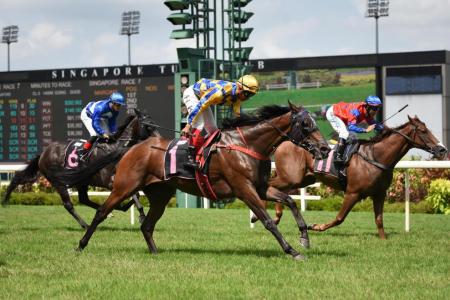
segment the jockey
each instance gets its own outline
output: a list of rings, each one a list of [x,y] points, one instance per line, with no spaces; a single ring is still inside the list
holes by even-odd
[[[370,132],[374,129],[379,132],[384,128],[382,124],[377,124],[374,118],[379,108],[382,104],[381,100],[376,96],[368,96],[364,102],[358,102],[352,103],[340,102],[333,105],[326,111],[326,116],[332,127],[339,135],[339,141],[336,150],[335,162],[343,164],[343,154],[345,147],[345,143],[349,135],[349,131],[360,133]],[[369,126],[365,129],[357,125],[365,121]]]
[[[207,136],[217,130],[217,126],[210,108],[211,105],[225,105],[232,106],[236,116],[240,116],[241,102],[245,101],[257,93],[259,89],[259,84],[256,78],[251,75],[244,75],[235,82],[231,82],[222,80],[215,80],[202,78],[193,85],[187,88],[183,94],[183,101],[188,111],[187,124],[181,132],[182,136],[190,135],[189,142],[190,144],[188,157],[189,161],[185,165],[189,167],[197,168],[198,167],[195,161],[195,154],[197,149],[201,147]]]
[[[100,137],[108,139],[110,134],[114,133],[117,129],[116,123],[116,119],[119,113],[121,107],[126,105],[124,96],[118,92],[113,92],[107,99],[88,103],[86,107],[81,112],[81,120],[92,137],[83,145],[83,154],[86,154],[91,148],[94,142]]]

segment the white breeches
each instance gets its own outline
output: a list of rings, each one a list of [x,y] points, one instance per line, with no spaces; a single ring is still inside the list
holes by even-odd
[[[338,133],[339,137],[344,139],[347,140],[349,133],[345,124],[341,119],[334,115],[333,109],[333,105],[327,110],[326,114],[326,118],[330,123],[333,129]]]
[[[192,124],[192,128],[202,131],[203,127],[207,131],[208,135],[214,132],[217,128],[216,122],[210,107],[206,108],[197,118],[194,124]],[[192,86],[184,90],[183,97],[183,102],[187,109],[189,114],[191,113],[200,101],[195,94]]]
[[[86,112],[86,108],[84,108],[81,112],[80,118],[91,136],[96,136],[98,135],[94,128],[93,127],[92,123],[92,119],[88,116]],[[106,134],[110,135],[111,134],[108,124],[106,120],[101,120],[101,126]]]

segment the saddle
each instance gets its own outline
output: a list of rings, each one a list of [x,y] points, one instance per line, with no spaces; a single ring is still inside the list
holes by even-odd
[[[358,151],[360,145],[358,140],[351,140],[349,139],[344,150],[343,155],[344,162],[342,165],[338,165],[334,162],[335,158],[335,150],[330,151],[326,159],[322,160],[314,159],[314,173],[318,173],[325,174],[329,176],[335,177],[339,180],[341,187],[345,190],[347,183],[347,166],[353,155],[355,153]]]
[[[74,141],[70,141],[65,150],[64,164],[64,168],[67,169],[73,169],[78,167],[82,163],[80,160],[80,154],[83,150],[83,146],[86,141],[87,140],[72,140]],[[90,152],[87,158],[86,156],[86,161],[88,161],[91,155],[91,153]]]
[[[174,177],[186,179],[195,179],[203,195],[212,200],[216,200],[217,197],[212,189],[207,175],[208,173],[211,154],[216,151],[216,143],[220,138],[221,134],[220,130],[217,130],[210,135],[202,146],[196,151],[196,160],[200,166],[198,170],[195,170],[185,167],[184,164],[188,159],[188,148],[189,144],[187,139],[183,138],[178,138],[171,141],[168,146],[165,153],[164,170],[165,174],[164,175],[165,179],[168,180]]]

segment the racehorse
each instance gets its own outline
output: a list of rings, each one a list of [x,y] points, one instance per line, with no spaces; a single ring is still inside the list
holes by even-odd
[[[224,125],[223,130],[215,151],[210,158],[208,174],[210,184],[218,199],[228,198],[234,196],[245,202],[263,222],[265,228],[273,234],[285,252],[295,259],[300,260],[305,258],[287,243],[262,205],[262,199],[282,202],[289,205],[293,211],[301,234],[300,242],[305,246],[309,245],[306,225],[293,200],[287,195],[267,185],[271,170],[270,155],[275,147],[285,139],[307,147],[311,152],[320,157],[326,156],[330,149],[309,113],[302,108],[289,103],[289,107],[269,106],[263,107],[254,115],[237,118]],[[78,251],[84,249],[98,226],[106,217],[111,210],[136,191],[142,190],[150,201],[150,210],[141,226],[141,229],[150,252],[158,253],[153,237],[155,225],[163,214],[167,204],[177,189],[195,195],[203,195],[195,180],[174,177],[166,181],[164,174],[164,154],[171,140],[160,137],[152,137],[131,148],[123,157],[118,164],[112,191],[105,203],[99,208],[85,234],[79,243]]]
[[[350,211],[357,202],[367,197],[372,197],[376,224],[380,239],[386,239],[383,223],[383,209],[386,192],[392,181],[394,167],[405,154],[412,148],[419,148],[432,154],[435,158],[442,159],[446,157],[447,150],[430,131],[425,124],[416,117],[412,118],[408,116],[409,121],[396,128],[387,128],[380,134],[369,140],[361,140],[359,149],[352,157],[347,166],[347,184],[344,190],[338,179],[323,173],[314,173],[314,159],[309,153],[298,147],[294,147],[288,143],[282,143],[275,152],[274,156],[276,167],[276,177],[269,179],[269,185],[283,191],[286,191],[307,186],[318,180],[331,187],[345,192],[343,204],[335,219],[327,224],[312,224],[307,228],[316,231],[324,231],[343,222]],[[282,215],[282,205],[276,203],[276,215],[275,222],[278,223]]]
[[[63,174],[70,177],[77,177],[85,172],[86,166],[81,165],[79,168],[71,170],[65,170],[65,153],[67,145],[63,143],[53,142],[46,147],[42,153],[30,161],[30,162],[24,170],[16,172],[7,189],[2,202],[3,206],[7,204],[11,194],[18,185],[36,182],[40,173],[46,177],[61,197],[65,208],[74,218],[79,223],[81,227],[86,229],[88,226],[75,210],[66,186],[71,186],[71,184],[61,183],[59,174]],[[151,135],[159,136],[158,132],[151,124],[153,123],[151,117],[135,110],[135,116],[128,116],[123,125],[120,126],[115,134],[111,136],[109,143],[99,144],[92,151],[90,155],[90,162],[94,162],[99,158],[108,156],[116,150],[121,151],[116,158],[116,163],[125,151],[138,142],[145,139]],[[112,161],[94,174],[85,182],[79,183],[75,186],[78,192],[80,202],[92,208],[96,209],[100,206],[89,199],[87,191],[89,185],[111,189],[115,171],[115,165]],[[133,200],[117,209],[125,211],[135,202],[139,211],[141,221],[146,217],[137,195],[133,195]]]

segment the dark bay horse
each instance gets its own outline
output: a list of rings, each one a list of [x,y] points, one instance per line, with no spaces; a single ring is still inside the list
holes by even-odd
[[[219,199],[237,197],[246,203],[263,222],[265,228],[273,234],[285,252],[295,259],[303,259],[303,256],[288,244],[262,205],[262,199],[282,202],[290,206],[294,213],[301,235],[300,241],[305,245],[309,245],[306,225],[293,200],[287,195],[267,185],[271,170],[270,154],[277,145],[287,138],[301,145],[307,145],[311,152],[321,157],[325,156],[330,150],[315,122],[307,111],[290,104],[289,107],[270,106],[261,108],[254,116],[242,116],[229,123],[229,128],[224,127],[216,152],[212,154],[208,174],[212,188]],[[178,178],[164,179],[164,155],[170,140],[160,137],[151,137],[143,142],[133,147],[126,153],[118,164],[112,192],[106,201],[98,210],[91,224],[79,244],[78,251],[84,249],[98,226],[106,217],[110,211],[138,190],[143,190],[150,202],[150,210],[140,228],[151,253],[158,253],[153,237],[155,225],[163,214],[167,204],[177,188],[185,192],[196,195],[202,194],[195,180]]]
[[[425,124],[416,117],[412,118],[408,116],[409,121],[396,128],[387,128],[379,135],[367,141],[360,141],[359,151],[353,155],[347,167],[347,184],[343,204],[335,219],[327,224],[314,224],[307,227],[316,231],[324,231],[342,223],[350,211],[357,202],[367,197],[372,197],[376,224],[380,239],[386,239],[383,223],[383,209],[386,192],[391,183],[393,175],[393,168],[410,149],[417,148],[427,151],[437,158],[443,160],[446,156],[447,150],[430,131]],[[269,181],[269,185],[283,191],[288,191],[292,189],[308,186],[317,180],[337,190],[343,190],[336,177],[332,177],[321,173],[314,173],[314,158],[307,152],[300,148],[292,146],[288,143],[282,143],[275,152],[276,176]],[[278,223],[282,214],[282,205],[276,203],[276,216],[275,222]]]
[[[57,142],[53,142],[46,147],[43,152],[31,161],[24,170],[16,172],[9,185],[3,198],[2,204],[7,205],[11,194],[16,187],[22,184],[36,182],[40,172],[51,183],[60,196],[65,208],[85,230],[88,226],[75,210],[66,186],[73,186],[69,183],[61,183],[59,176],[54,175],[58,173],[73,177],[77,177],[80,173],[84,173],[86,167],[81,166],[77,169],[71,170],[64,170],[65,151],[67,144]],[[90,161],[93,162],[97,159],[108,155],[116,150],[121,150],[121,154],[138,142],[145,139],[151,135],[160,135],[151,125],[153,123],[151,117],[135,110],[135,116],[128,116],[123,125],[119,127],[117,132],[110,138],[111,142],[107,144],[99,144],[96,148],[92,150]],[[88,196],[88,185],[110,189],[112,186],[113,177],[115,173],[115,163],[111,162],[94,174],[84,183],[75,185],[79,195],[79,202],[96,209],[100,206],[96,203],[91,201]],[[139,210],[141,219],[145,218],[143,208],[138,199],[138,194],[132,196],[134,200],[118,208],[125,212],[134,202]],[[116,162],[120,159],[118,154]]]

